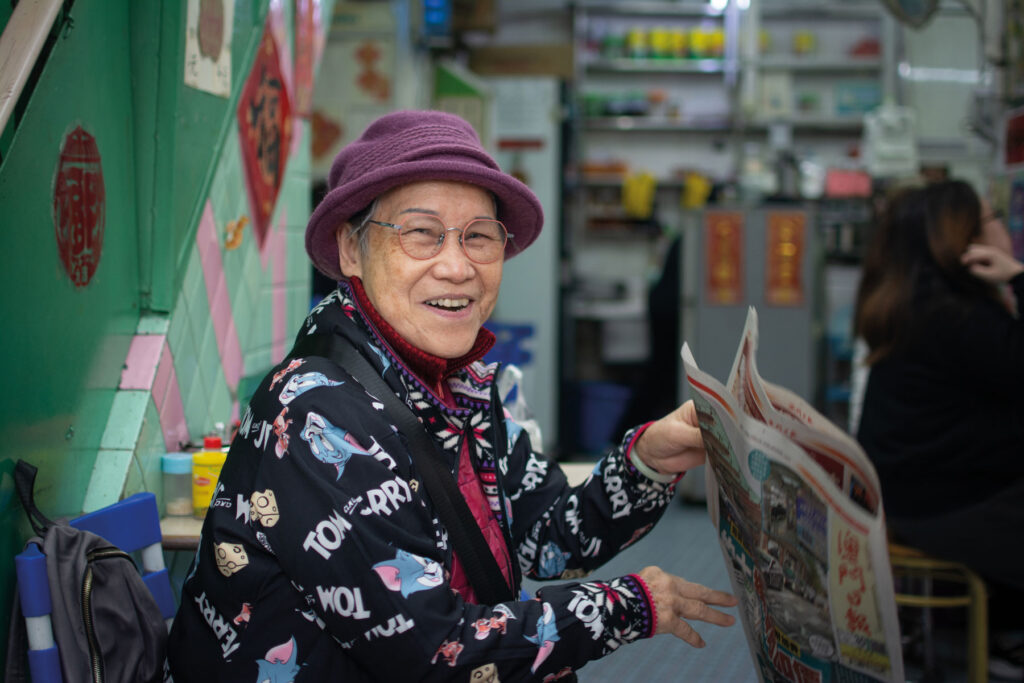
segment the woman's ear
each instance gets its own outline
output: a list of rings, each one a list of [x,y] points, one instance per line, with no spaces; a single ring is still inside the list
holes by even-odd
[[[358,243],[358,237],[353,235],[351,225],[346,222],[336,232],[336,238],[339,256],[339,263],[342,274],[348,277],[362,277],[361,250]]]

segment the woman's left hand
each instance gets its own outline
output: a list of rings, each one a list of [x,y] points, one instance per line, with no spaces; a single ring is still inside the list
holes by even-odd
[[[688,400],[671,413],[651,424],[644,432],[633,447],[633,456],[638,458],[649,467],[663,474],[681,473],[705,463],[706,456],[693,400]]]
[[[967,268],[971,274],[978,278],[997,285],[1005,283],[1017,275],[1024,271],[1024,265],[1003,249],[983,244],[974,243],[970,245],[961,257],[961,261]]]

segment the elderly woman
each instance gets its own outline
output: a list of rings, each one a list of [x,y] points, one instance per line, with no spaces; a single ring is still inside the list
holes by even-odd
[[[337,156],[329,177],[330,190],[309,221],[305,246],[316,268],[342,284],[307,317],[293,354],[270,373],[255,393],[230,450],[184,590],[169,644],[169,669],[177,682],[218,680],[297,681],[555,680],[631,641],[667,632],[701,648],[703,641],[686,619],[728,626],[734,619],[711,606],[735,606],[735,598],[652,568],[608,581],[567,583],[542,589],[533,600],[519,598],[521,577],[579,579],[646,534],[668,506],[680,474],[705,460],[691,402],[653,423],[631,430],[582,485],[571,489],[559,467],[535,451],[526,432],[503,413],[494,383],[498,366],[480,361],[495,340],[482,326],[496,305],[504,261],[533,243],[543,225],[539,202],[527,187],[499,170],[465,120],[441,112],[407,111],[383,116]],[[426,457],[440,457],[497,565],[503,600],[479,599],[479,567],[456,552],[439,510],[446,502],[430,490]],[[373,382],[329,353],[307,353],[313,337],[353,349],[373,373]],[[423,453],[399,419],[408,408],[435,452]],[[404,406],[380,399],[388,391]]]

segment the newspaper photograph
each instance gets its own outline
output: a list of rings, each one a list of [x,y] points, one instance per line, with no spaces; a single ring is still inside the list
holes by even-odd
[[[681,349],[686,375],[697,410],[708,461],[706,470],[708,511],[718,535],[751,654],[761,681],[835,682],[904,681],[902,653],[879,483],[875,470],[860,446],[793,392],[762,380],[756,368],[757,314],[751,306],[733,365],[726,384],[699,370],[688,344]]]

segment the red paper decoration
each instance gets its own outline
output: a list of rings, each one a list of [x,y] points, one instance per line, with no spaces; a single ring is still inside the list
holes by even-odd
[[[289,151],[292,132],[291,107],[284,80],[277,45],[269,29],[265,27],[259,50],[242,92],[237,111],[241,147],[248,191],[252,207],[253,226],[259,247],[263,248],[282,181]]]
[[[96,272],[102,251],[105,222],[105,192],[100,154],[94,138],[79,125],[66,136],[62,144],[54,186],[53,217],[59,256],[65,270],[76,287],[86,287]]]

